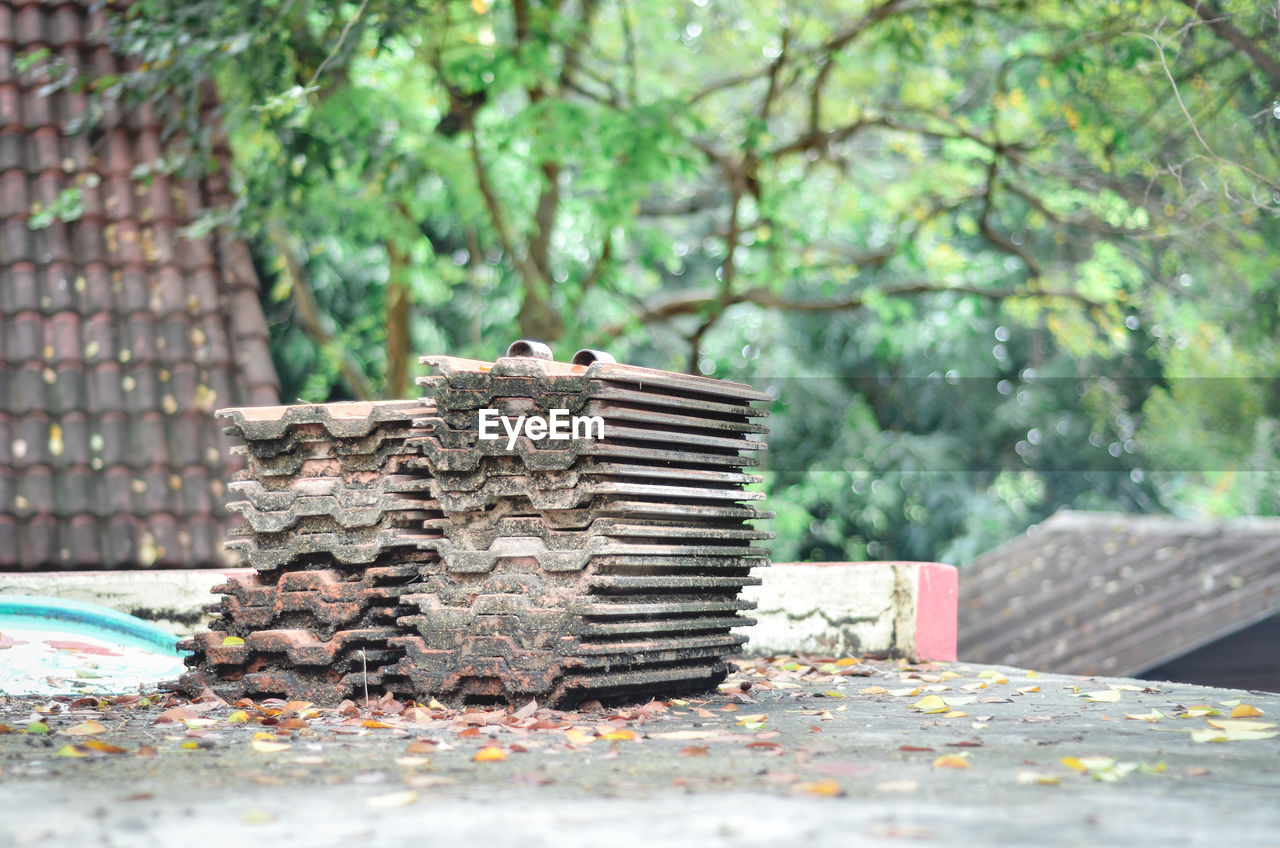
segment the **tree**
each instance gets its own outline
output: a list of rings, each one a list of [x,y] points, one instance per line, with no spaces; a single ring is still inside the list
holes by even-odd
[[[1244,451],[1274,470],[1276,402],[1276,375],[1280,214],[1276,13],[1243,1],[1127,0],[1097,4],[1058,0],[834,0],[801,6],[700,1],[681,7],[649,0],[390,3],[290,0],[244,3],[139,0],[114,20],[112,41],[140,65],[95,85],[99,96],[166,103],[190,153],[161,166],[207,168],[217,126],[226,132],[243,201],[223,216],[254,239],[271,294],[275,349],[288,392],[310,398],[409,394],[413,352],[442,349],[490,357],[516,334],[574,346],[608,346],[622,359],[761,381],[794,377],[779,401],[774,493],[784,499],[785,550],[794,556],[967,555],[1066,503],[1149,510],[1187,504],[1230,510],[1276,510],[1274,476],[1256,477],[1238,503],[1206,495]],[[1221,437],[1149,476],[1200,425]],[[847,475],[881,475],[918,471],[889,495]],[[1183,378],[1218,375],[1212,392]]]

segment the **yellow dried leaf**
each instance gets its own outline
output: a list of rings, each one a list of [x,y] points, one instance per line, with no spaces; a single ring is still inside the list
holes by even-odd
[[[594,736],[583,732],[574,728],[570,728],[565,733],[567,739],[571,744],[584,745],[593,743],[596,740]]]
[[[83,736],[99,734],[107,731],[106,727],[97,721],[91,719],[79,724],[59,732],[63,735],[74,736]]]
[[[943,714],[943,718],[955,718],[964,717],[968,715],[966,712],[957,710],[951,710]]]
[[[1022,785],[1059,785],[1061,781],[1059,777],[1030,771],[1020,771],[1017,776],[1017,782]]]
[[[82,746],[76,745],[65,745],[57,752],[56,756],[74,758],[82,758],[90,756],[88,752],[84,750]]]
[[[240,723],[247,723],[249,716],[245,710],[236,710],[227,717],[226,721],[233,724]]]
[[[928,695],[923,698],[912,705],[913,709],[926,713],[940,713],[947,712],[950,708],[946,701],[942,697],[935,695]]]
[[[950,768],[965,769],[970,768],[970,763],[965,757],[953,754],[941,755],[933,761],[934,768]]]
[[[1241,719],[1218,719],[1210,718],[1205,720],[1210,727],[1226,730],[1263,731],[1275,728],[1277,723],[1269,722],[1259,722]]]
[[[1120,690],[1108,689],[1106,690],[1082,693],[1081,697],[1088,701],[1095,702],[1119,702],[1121,698]]]
[[[474,756],[473,760],[477,762],[492,762],[505,760],[508,756],[503,749],[493,746],[480,749]]]
[[[844,791],[842,787],[836,781],[829,779],[824,779],[812,783],[802,784],[797,787],[798,790],[809,794],[824,797],[834,797],[842,795]]]
[[[1028,694],[1033,693],[1040,692],[1040,688],[1037,684],[1032,686],[1022,687],[1017,690],[1020,694]]]
[[[639,737],[637,733],[633,730],[627,729],[621,729],[602,734],[600,738],[609,741],[637,741]]]
[[[861,659],[854,657],[845,657],[836,661],[836,666],[851,666],[861,664]]]
[[[98,740],[90,739],[84,742],[80,747],[85,748],[98,753],[113,754],[121,754],[127,752],[125,748]]]
[[[1151,712],[1142,714],[1126,714],[1125,719],[1138,720],[1148,722],[1155,722],[1167,716],[1154,708]]]
[[[763,723],[767,721],[767,716],[764,714],[751,714],[738,717],[737,722],[738,725],[751,725]]]
[[[1257,717],[1262,717],[1265,712],[1249,704],[1242,703],[1233,708],[1228,717],[1234,719]]]
[[[373,808],[382,809],[405,806],[415,803],[419,797],[418,792],[413,790],[392,793],[366,798],[366,805]]]
[[[288,743],[284,743],[255,738],[251,740],[251,745],[254,750],[259,752],[268,753],[280,752],[287,750],[291,747]]]
[[[860,694],[869,695],[876,695],[887,694],[888,690],[880,686],[873,685],[864,688],[860,690]]]

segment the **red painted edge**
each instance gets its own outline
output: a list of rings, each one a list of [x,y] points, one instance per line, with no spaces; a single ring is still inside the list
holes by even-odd
[[[915,653],[920,660],[954,662],[957,658],[958,585],[958,572],[954,566],[937,563],[918,563],[919,573],[916,616]]]

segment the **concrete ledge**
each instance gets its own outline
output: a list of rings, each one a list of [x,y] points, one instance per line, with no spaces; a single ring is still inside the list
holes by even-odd
[[[227,580],[230,575],[251,573],[253,569],[212,569],[206,570],[39,572],[0,573],[0,594],[41,595],[98,604],[144,619],[181,637],[206,629],[211,617],[201,611],[204,606],[215,601],[211,589]]]
[[[757,602],[756,625],[739,630],[748,636],[747,652],[755,654],[815,653],[831,655],[903,656],[915,660],[955,661],[956,654],[957,578],[955,567],[934,563],[901,562],[867,562],[859,563],[782,563],[755,570],[763,585],[744,589],[744,597]],[[145,619],[182,637],[207,628],[210,617],[201,608],[215,600],[210,590],[232,575],[252,573],[252,569],[0,573],[0,594],[44,595],[100,604]]]
[[[916,660],[954,661],[956,657],[957,607],[957,572],[953,566],[935,563],[905,562],[865,562],[857,563],[782,563],[755,570],[763,585],[744,589],[744,596],[757,602],[756,625],[740,630],[750,637],[746,650],[752,654],[812,653],[900,656]]]

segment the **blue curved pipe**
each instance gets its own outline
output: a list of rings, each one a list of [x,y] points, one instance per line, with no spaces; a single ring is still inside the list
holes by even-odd
[[[0,595],[0,633],[4,630],[6,619],[15,620],[14,624],[58,630],[68,630],[76,634],[94,637],[125,647],[133,647],[168,656],[184,656],[186,652],[178,651],[176,636],[144,620],[101,605],[51,597],[23,595]]]

